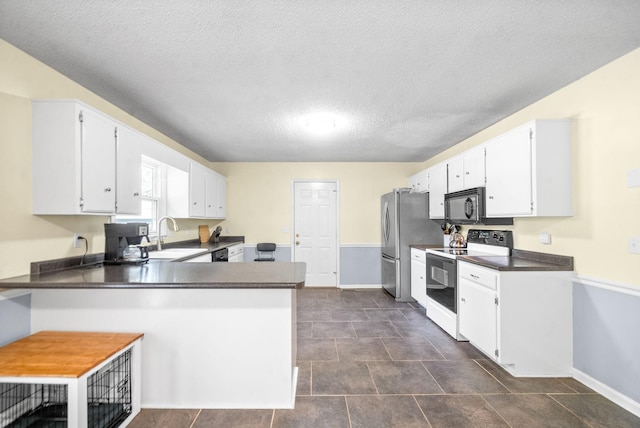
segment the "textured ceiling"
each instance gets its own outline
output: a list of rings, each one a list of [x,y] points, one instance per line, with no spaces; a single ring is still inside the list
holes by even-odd
[[[72,0],[0,0],[0,37],[67,76],[211,161],[423,161],[503,118],[640,46],[640,0],[590,0],[542,1],[466,0],[459,1],[411,0],[188,1]],[[318,112],[336,115],[327,121],[336,127],[322,135],[311,135],[306,116]]]

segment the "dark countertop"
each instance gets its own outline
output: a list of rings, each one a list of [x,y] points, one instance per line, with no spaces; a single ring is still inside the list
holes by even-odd
[[[510,256],[458,256],[457,260],[467,262],[500,271],[573,271],[573,257],[550,254],[523,250],[513,249]],[[418,245],[410,245],[411,248],[423,249],[432,248],[441,248],[440,246]]]
[[[231,246],[244,243],[244,237],[226,237],[217,243],[210,242],[202,243],[198,240],[169,243],[163,245],[163,249],[182,248],[202,248],[204,252],[177,259],[152,259],[142,265],[102,265],[103,254],[91,255],[84,266],[78,266],[79,258],[75,257],[32,263],[31,274],[0,280],[0,289],[75,288],[169,288],[181,289],[194,288],[226,289],[230,288],[251,289],[290,289],[303,287],[306,274],[306,263],[275,262],[263,263],[252,262],[248,263],[185,263],[175,260],[184,260]]]
[[[167,261],[152,261],[141,265],[106,265],[98,264],[46,273],[26,275],[0,280],[0,289],[19,288],[23,289],[52,288],[171,288],[179,289],[198,288],[221,289],[235,288],[250,289],[290,289],[303,287],[306,273],[306,263],[277,262],[263,263],[254,262],[248,263],[186,263]]]

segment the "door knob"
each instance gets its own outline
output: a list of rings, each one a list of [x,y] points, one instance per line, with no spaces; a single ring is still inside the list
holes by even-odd
[[[296,241],[295,244],[298,245],[301,243],[298,241]]]

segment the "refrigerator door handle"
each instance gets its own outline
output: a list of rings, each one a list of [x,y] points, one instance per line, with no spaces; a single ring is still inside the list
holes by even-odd
[[[395,263],[396,259],[385,254],[383,254],[382,257],[383,261],[385,261],[391,263]]]
[[[385,202],[383,209],[383,219],[382,217],[383,229],[384,243],[387,244],[389,239],[390,230],[390,226],[389,209],[388,202]]]

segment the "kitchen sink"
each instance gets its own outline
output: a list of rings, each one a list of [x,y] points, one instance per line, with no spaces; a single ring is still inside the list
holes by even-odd
[[[149,252],[149,258],[152,259],[169,259],[169,260],[182,258],[200,254],[206,254],[207,250],[200,248],[171,248],[158,251],[153,251]]]

